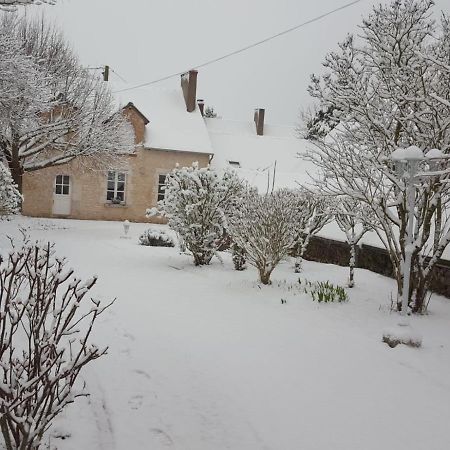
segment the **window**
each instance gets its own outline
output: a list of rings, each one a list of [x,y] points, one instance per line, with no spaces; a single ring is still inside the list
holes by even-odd
[[[125,200],[125,181],[126,177],[125,173],[121,172],[113,171],[108,171],[107,188],[107,201],[111,201],[113,203],[123,203]]]
[[[167,174],[160,174],[158,178],[158,189],[157,194],[158,192],[157,199],[159,201],[165,200],[164,199],[165,194],[166,178]]]
[[[240,168],[241,166],[240,162],[238,161],[230,161],[232,160],[228,161],[230,166],[237,168]]]
[[[55,181],[55,193],[59,195],[69,195],[70,193],[70,177],[67,175],[57,175]]]

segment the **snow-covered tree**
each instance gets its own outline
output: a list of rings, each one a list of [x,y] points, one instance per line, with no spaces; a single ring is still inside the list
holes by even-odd
[[[25,242],[21,246],[12,248],[4,260],[0,259],[0,428],[6,450],[38,450],[54,418],[77,397],[88,395],[78,377],[85,366],[105,354],[107,349],[101,349],[89,342],[96,319],[111,303],[104,306],[94,299],[88,300],[88,293],[96,282],[95,277],[83,282],[74,276],[73,269],[65,269],[65,260],[55,257],[52,244],[42,245]]]
[[[272,271],[290,252],[296,241],[296,236],[298,209],[298,196],[290,190],[280,190],[264,195],[259,194],[254,190],[249,190],[242,197],[235,208],[229,210],[227,229],[232,239],[245,253],[247,262],[257,268],[261,283],[269,284]]]
[[[312,237],[318,234],[326,224],[330,222],[332,218],[330,211],[330,202],[320,194],[303,190],[299,190],[294,193],[298,196],[297,227],[297,237],[295,247],[296,258],[294,268],[295,273],[301,273],[303,258],[307,250],[309,244]]]
[[[299,129],[301,138],[313,141],[315,140],[322,139],[328,135],[339,123],[334,105],[330,105],[323,109],[317,108],[305,111],[301,114],[302,124]]]
[[[333,211],[335,220],[342,232],[345,232],[346,240],[350,247],[349,274],[349,278],[348,287],[352,288],[355,284],[354,279],[354,269],[356,265],[357,246],[364,235],[375,226],[375,223],[371,208],[357,200],[351,197],[344,197],[338,199]]]
[[[217,116],[217,112],[216,114],[215,110],[213,106],[206,106],[206,107],[204,111],[204,117],[209,118],[216,118]]]
[[[242,190],[242,184],[233,171],[227,171],[221,174],[208,167],[199,169],[197,162],[190,167],[176,168],[167,176],[166,181],[164,200],[158,203],[159,207],[147,210],[147,217],[159,214],[167,218],[169,226],[180,236],[184,245],[192,254],[196,265],[202,265],[209,264],[219,244],[225,233],[225,211],[231,205]]]
[[[106,166],[117,158],[119,153],[133,150],[134,141],[131,127],[115,105],[107,85],[80,65],[60,32],[46,23],[45,19],[30,19],[9,14],[0,19],[0,157],[7,161],[15,182],[21,191],[23,172],[34,171],[47,167],[66,163],[79,156],[89,156],[92,164]]]
[[[15,213],[18,211],[20,204],[21,200],[21,196],[14,183],[8,168],[0,161],[0,218],[5,215]]]
[[[427,155],[432,149],[439,149],[447,156],[450,152],[450,23],[448,16],[442,15],[440,27],[431,18],[433,2],[429,0],[396,0],[389,4],[377,6],[362,24],[358,39],[349,35],[336,52],[328,54],[324,63],[326,74],[322,77],[313,76],[309,92],[320,101],[321,108],[334,107],[338,114],[339,124],[324,142],[318,142],[309,156],[322,170],[322,178],[317,180],[321,190],[331,195],[348,195],[368,205],[377,219],[378,225],[375,230],[389,253],[394,269],[400,302],[402,292],[405,246],[408,221],[406,183],[389,159],[394,150],[416,145]],[[436,161],[435,176],[416,180],[414,245],[409,298],[413,311],[422,312],[433,267],[450,241],[450,191],[449,174],[444,161],[440,166]]]

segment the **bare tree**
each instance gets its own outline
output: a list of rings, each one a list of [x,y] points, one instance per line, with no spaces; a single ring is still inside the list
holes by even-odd
[[[389,253],[397,280],[399,309],[401,305],[406,235],[408,226],[406,183],[398,174],[394,165],[388,162],[394,150],[416,145],[427,155],[433,149],[440,149],[445,155],[450,153],[450,20],[443,14],[439,28],[430,17],[433,4],[431,0],[396,0],[388,5],[378,5],[362,24],[359,39],[350,35],[339,47],[339,51],[328,54],[324,63],[326,72],[323,77],[313,76],[309,92],[319,100],[323,110],[333,106],[340,123],[324,141],[316,141],[316,148],[308,156],[323,171],[317,181],[320,189],[330,195],[347,195],[369,206],[379,223],[375,230]],[[444,163],[434,171],[436,176],[418,180],[416,184],[414,245],[409,300],[414,312],[423,310],[432,270],[450,241],[450,193],[449,172]]]
[[[265,195],[260,195],[254,190],[249,190],[234,208],[229,211],[227,229],[233,240],[245,253],[247,262],[257,268],[261,283],[270,285],[270,276],[277,265],[288,255],[296,241],[296,225],[298,209],[298,196],[290,190],[281,190]]]
[[[23,90],[27,95],[7,95],[1,99],[0,120],[0,156],[8,162],[14,180],[21,191],[23,173],[66,163],[79,156],[89,156],[93,164],[108,166],[120,153],[132,151],[134,146],[131,126],[114,103],[107,85],[80,65],[60,32],[46,23],[44,18],[32,20],[14,15],[6,15],[0,22],[0,40],[12,42],[24,64],[13,66],[14,70],[3,70],[1,84],[5,91],[15,93]],[[31,72],[26,72],[27,66]]]
[[[7,450],[33,450],[39,448],[45,433],[51,425],[54,418],[77,397],[87,395],[84,387],[77,382],[81,370],[89,363],[105,354],[107,349],[100,349],[89,342],[95,321],[111,303],[104,306],[92,298],[87,306],[86,295],[96,282],[96,276],[84,282],[74,276],[73,269],[65,269],[65,259],[55,258],[52,244],[42,245],[25,242],[21,247],[12,249],[6,259],[0,261],[0,427]]]

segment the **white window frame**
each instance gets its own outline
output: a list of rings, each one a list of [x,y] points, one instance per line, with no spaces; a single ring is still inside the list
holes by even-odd
[[[71,194],[71,182],[70,175],[59,174],[55,176],[54,194],[59,195],[67,195],[67,196]],[[67,193],[63,192],[65,187],[67,187]],[[58,181],[58,177],[61,177],[61,181],[59,184]],[[57,193],[59,187],[61,188],[61,192]]]
[[[158,173],[157,186],[157,202],[164,200],[165,196],[165,189],[161,190],[159,189],[162,187],[166,185],[166,179],[168,175],[167,173]],[[160,177],[161,177],[164,176],[164,183],[161,183],[160,181]],[[162,198],[159,197],[162,196]]]
[[[126,200],[127,182],[127,173],[123,171],[117,170],[109,170],[107,173],[106,199],[107,202],[113,204],[125,204]],[[109,189],[108,185],[110,181],[114,181],[114,186],[113,190]],[[118,197],[118,193],[123,193],[123,200],[117,201]],[[123,191],[118,189],[118,185],[123,182],[124,184]],[[113,191],[113,199],[108,199],[108,194]],[[110,174],[114,174],[114,180],[110,180]],[[119,180],[119,175],[123,175],[123,181]]]

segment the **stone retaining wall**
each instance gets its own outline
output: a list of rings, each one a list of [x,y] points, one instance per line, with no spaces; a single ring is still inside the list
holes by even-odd
[[[329,263],[344,266],[348,266],[350,255],[349,247],[347,243],[315,236],[311,240],[306,253],[305,259],[318,262]],[[393,278],[393,268],[388,253],[385,249],[380,248],[363,244],[357,247],[356,267],[363,268]],[[433,276],[430,287],[432,291],[439,294],[450,298],[450,261],[442,260],[434,267]]]

